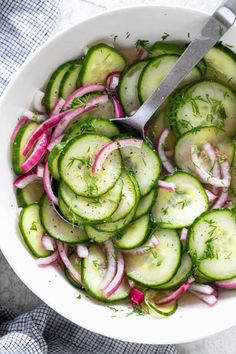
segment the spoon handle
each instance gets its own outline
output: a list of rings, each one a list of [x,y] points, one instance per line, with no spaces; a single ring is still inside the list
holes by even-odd
[[[221,5],[208,20],[202,29],[194,38],[180,57],[173,68],[160,85],[135,113],[129,121],[129,125],[141,131],[142,131],[147,122],[165,100],[188,74],[190,73],[192,69],[204,56],[216,43],[233,24],[236,18],[236,0],[228,0]]]

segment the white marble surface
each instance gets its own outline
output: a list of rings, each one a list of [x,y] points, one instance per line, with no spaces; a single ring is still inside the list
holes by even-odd
[[[82,20],[93,16],[104,11],[122,7],[146,4],[156,4],[172,6],[179,6],[198,9],[211,13],[220,1],[218,0],[61,0],[61,20],[57,30],[61,30]],[[0,251],[0,303],[7,306],[14,311],[18,313],[28,310],[42,303],[20,280],[11,269]],[[215,336],[199,341],[178,346],[180,353],[185,354],[232,354],[236,353],[236,327]]]

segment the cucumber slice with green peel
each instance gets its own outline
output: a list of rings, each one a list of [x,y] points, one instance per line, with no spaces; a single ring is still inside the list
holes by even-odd
[[[190,256],[189,257],[188,253],[184,253],[182,256],[181,263],[176,274],[175,274],[171,280],[164,284],[156,288],[159,290],[164,290],[175,289],[177,288],[187,280],[190,276],[192,272],[192,264]]]
[[[90,240],[91,240],[98,243],[102,243],[114,237],[117,234],[114,232],[108,232],[100,231],[96,230],[93,226],[89,225],[85,225],[85,231],[87,234]]]
[[[40,217],[42,224],[49,235],[53,238],[62,242],[74,244],[72,243],[82,243],[88,240],[88,238],[85,232],[81,227],[73,226],[68,223],[61,218],[54,209],[52,204],[45,194],[40,201]]]
[[[202,215],[195,221],[190,230],[188,237],[188,249],[194,265],[204,276],[217,280],[231,279],[236,276],[236,217],[233,211],[225,209],[211,210]]]
[[[22,189],[18,188],[16,191],[17,198],[17,202],[19,207],[24,207],[35,203],[39,203],[40,200],[44,192],[43,188],[42,183],[41,181],[36,181],[32,182]]]
[[[134,208],[126,217],[115,222],[109,223],[109,222],[98,224],[94,224],[93,226],[96,230],[106,232],[115,232],[122,229],[132,221],[135,213],[136,208]]]
[[[58,161],[61,153],[66,144],[66,142],[61,142],[59,143],[53,147],[48,156],[48,166],[50,173],[54,179],[58,181],[60,180],[60,176],[58,166]]]
[[[69,139],[82,134],[93,133],[100,135],[103,135],[109,138],[110,138],[119,134],[119,130],[115,125],[115,124],[108,120],[103,118],[90,118],[85,120],[79,121],[75,124],[74,124],[66,131],[64,139],[65,140]]]
[[[236,154],[234,154],[234,157],[232,162],[231,171],[231,190],[233,193],[235,197],[236,195]],[[236,140],[233,140],[233,142],[236,150]]]
[[[173,277],[179,267],[181,260],[181,245],[179,237],[175,230],[160,229],[156,228],[152,233],[152,236],[155,236],[159,242],[157,246],[140,255],[128,254],[130,253],[124,254],[126,269],[126,274],[131,280],[148,287],[155,287],[167,282]]]
[[[138,92],[140,101],[143,102],[149,97],[160,84],[162,81],[172,69],[175,65],[179,57],[176,55],[172,55],[163,55],[152,60],[145,66],[140,76],[138,84]],[[192,69],[192,70],[182,82],[181,85],[185,85],[189,83],[201,79],[201,73],[197,66]]]
[[[60,86],[62,81],[65,74],[76,62],[78,61],[74,60],[73,61],[69,61],[63,64],[56,68],[56,70],[52,73],[51,77],[50,77],[45,90],[44,101],[44,102],[46,113],[50,113],[53,107],[60,96],[59,95]]]
[[[108,101],[102,104],[100,104],[95,108],[92,110],[86,113],[81,114],[78,118],[75,118],[70,126],[72,126],[78,122],[91,118],[95,118],[100,117],[104,119],[108,119],[115,118],[115,114],[113,102],[112,102],[110,98]]]
[[[151,231],[152,221],[151,223],[151,218],[149,214],[142,216],[134,221],[123,229],[117,236],[115,241],[117,245],[120,249],[127,250],[135,248],[140,246],[144,244],[147,240]]]
[[[69,257],[69,261],[70,261],[72,265],[79,274],[81,275],[81,259],[74,253],[72,253]],[[81,289],[81,286],[66,267],[64,267],[64,272],[66,277],[71,284],[77,288]]]
[[[143,69],[147,64],[150,60],[143,60],[129,66],[122,74],[119,81],[118,92],[119,99],[121,103],[125,113],[128,115],[135,111],[139,108],[141,104],[138,95],[138,81],[141,73]]]
[[[81,71],[80,72],[78,80],[79,84],[82,86],[93,83],[105,83],[107,76],[111,73],[115,71],[123,71],[126,64],[124,57],[115,49],[103,43],[100,43],[89,48],[89,49],[84,59]]]
[[[224,83],[228,86],[235,88],[236,84],[236,54],[230,49],[221,44],[218,44],[213,48],[205,55],[204,59],[207,65],[207,75],[211,77],[217,76],[218,80],[225,82]]]
[[[184,52],[185,48],[185,46],[180,44],[168,43],[166,43],[162,41],[158,41],[151,45],[151,46],[149,49],[148,53],[150,57],[157,57],[163,55],[170,54],[174,54],[180,56]]]
[[[160,163],[158,156],[155,150],[144,141],[141,148],[131,147],[127,147],[121,150],[121,154],[126,170],[133,172],[136,179],[138,183],[141,195],[144,196],[149,193],[151,189],[155,186],[161,170]]]
[[[109,223],[118,221],[118,220],[122,219],[128,215],[135,206],[137,202],[135,186],[132,180],[127,172],[123,171],[121,175],[122,183],[123,181],[122,193],[120,201],[118,207],[108,220]]]
[[[155,42],[149,49],[148,53],[150,58],[161,56],[161,55],[172,54],[176,55],[181,56],[184,51],[185,51],[186,48],[187,47],[181,44],[168,43],[161,41],[157,41],[159,42]],[[200,69],[202,76],[205,75],[206,71],[206,63],[202,59],[197,65],[198,68]]]
[[[60,212],[64,218],[74,225],[82,225],[86,223],[86,220],[85,220],[74,213],[70,209],[63,200],[63,199],[60,194],[60,192],[59,191],[58,200],[59,208]]]
[[[32,204],[22,209],[20,216],[19,223],[19,227],[23,238],[26,245],[34,256],[39,257],[48,257],[51,253],[50,251],[46,250],[41,241],[42,236],[45,234],[45,230],[40,220],[39,211],[39,206],[36,204]]]
[[[219,83],[211,81],[202,81],[186,89],[182,89],[174,95],[170,101],[169,112],[169,120],[171,126],[177,126],[178,134],[182,135],[194,128],[214,125],[225,130],[226,134],[230,137],[233,137],[236,133],[236,97],[233,91],[227,87]]]
[[[59,159],[59,171],[62,179],[76,194],[87,197],[97,197],[105,193],[114,186],[120,177],[122,165],[121,164],[121,159],[120,152],[116,150],[109,154],[103,165],[102,169],[95,173],[91,171],[94,160],[97,154],[103,146],[111,142],[111,140],[104,136],[93,134],[86,134],[72,139],[68,142],[63,150]]]
[[[106,257],[101,248],[97,245],[93,245],[89,247],[89,255],[82,260],[82,279],[83,285],[88,294],[92,297],[102,302],[113,302],[123,300],[127,298],[129,294],[130,289],[125,279],[122,282],[119,288],[109,297],[104,296],[103,292],[99,288],[106,273],[107,265]]]
[[[190,226],[198,216],[208,209],[208,198],[204,188],[197,179],[188,173],[184,172],[176,172],[166,178],[165,177],[165,182],[172,183],[176,186],[174,191],[170,191],[160,188],[158,189],[156,201],[152,209],[153,218],[162,228],[175,229]]]
[[[171,292],[164,291],[166,292],[161,291],[147,290],[145,293],[145,303],[151,312],[159,317],[165,317],[173,315],[177,309],[178,305],[177,301],[173,301],[167,304],[163,305],[156,305],[156,302],[161,299],[171,294],[169,293]]]
[[[156,188],[153,188],[146,196],[142,197],[140,201],[139,202],[134,218],[135,219],[139,218],[144,215],[150,212],[151,209],[156,199],[157,192]]]
[[[201,151],[205,143],[211,143],[215,149],[219,152],[221,156],[225,156],[228,160],[231,166],[234,156],[234,146],[233,141],[229,138],[227,136],[223,130],[213,126],[209,127],[205,127],[194,129],[190,131],[181,137],[177,142],[175,149],[175,159],[177,166],[181,169],[186,170],[197,176],[199,178],[196,172],[196,168],[193,163],[191,159],[191,147],[195,146]],[[203,149],[200,155],[200,160],[203,165],[207,171],[210,171],[211,167],[210,161],[206,159],[206,154]]]
[[[61,81],[59,88],[59,97],[61,97],[64,99],[65,99],[75,90],[77,86],[76,85],[80,71],[83,63],[78,61],[71,65],[70,67],[65,73]]]
[[[119,205],[122,195],[122,190],[123,184],[122,179],[119,179],[115,185],[109,191],[102,195],[98,197],[90,198],[77,195],[68,187],[65,183],[61,182],[59,188],[59,192],[62,198],[65,203],[72,211],[74,213],[88,222],[94,223],[103,221],[110,218],[112,214],[116,211]]]
[[[19,130],[13,143],[12,148],[11,154],[12,164],[13,170],[15,174],[20,175],[18,174],[23,174],[21,167],[23,163],[27,158],[29,156],[24,156],[22,152],[26,144],[30,137],[33,133],[38,127],[38,123],[30,121],[31,122],[26,122]]]
[[[194,269],[194,271],[193,275],[196,282],[202,284],[208,284],[214,282],[214,279],[208,277],[201,273],[198,269]]]

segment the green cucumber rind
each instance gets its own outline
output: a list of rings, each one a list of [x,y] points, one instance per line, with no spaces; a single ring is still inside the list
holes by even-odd
[[[59,97],[61,97],[64,99],[66,99],[70,93],[72,93],[76,88],[76,83],[78,79],[78,76],[82,66],[82,61],[78,61],[71,65],[64,75],[61,81],[59,88]],[[71,82],[71,76],[73,76],[76,75],[76,79],[75,82],[73,77],[74,84],[72,87]],[[71,87],[68,93],[67,87],[68,83]]]
[[[153,188],[147,195],[141,198],[137,207],[136,212],[134,216],[134,219],[140,218],[142,216],[150,212],[155,202],[157,194],[157,189],[155,188]],[[149,205],[145,209],[139,210],[139,206],[140,208],[142,205],[142,200],[143,200],[148,197],[150,197],[151,198],[150,201]],[[151,195],[151,197],[149,196]]]
[[[58,181],[60,180],[60,176],[58,166],[58,161],[61,153],[66,144],[65,142],[60,142],[59,144],[55,145],[48,155],[48,166],[50,173],[54,179]]]

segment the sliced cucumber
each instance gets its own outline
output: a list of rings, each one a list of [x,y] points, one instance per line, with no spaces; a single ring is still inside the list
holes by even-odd
[[[56,69],[52,74],[48,82],[45,90],[44,103],[46,112],[49,114],[59,97],[59,91],[61,83],[65,74],[77,61],[70,61],[63,64],[56,68]]]
[[[157,41],[159,42],[156,42],[150,47],[148,52],[150,57],[155,57],[167,54],[174,54],[179,56],[183,53],[185,49],[184,45],[178,44],[168,43],[161,41]]]
[[[109,232],[99,231],[95,229],[95,228],[90,225],[85,225],[85,230],[90,240],[95,241],[93,242],[101,243],[106,241],[112,238],[116,235],[115,232]]]
[[[31,204],[38,203],[40,200],[44,192],[43,187],[41,181],[35,181],[33,182],[32,182],[22,189],[18,188],[16,192],[17,196],[17,202],[19,207],[24,207]]]
[[[66,134],[64,140],[66,139],[66,140],[71,138],[82,134],[93,133],[100,135],[103,135],[109,138],[110,138],[119,134],[119,130],[115,125],[115,124],[108,120],[103,118],[90,118],[85,120],[79,121],[75,124],[72,125],[66,132]]]
[[[64,99],[65,99],[76,89],[76,85],[78,78],[78,76],[82,66],[82,62],[75,62],[75,63],[70,66],[70,67],[65,73],[61,81],[59,88],[59,97],[61,97]]]
[[[181,135],[194,128],[197,127],[209,126],[214,125],[225,130],[227,135],[231,137],[236,134],[236,96],[230,89],[219,83],[211,81],[202,81],[186,89],[183,89],[179,92],[175,94],[170,102],[169,113],[169,121],[172,126],[177,126],[178,132]]]
[[[39,213],[39,206],[36,204],[32,204],[22,209],[20,216],[19,222],[19,226],[25,243],[33,255],[37,257],[46,257],[50,255],[50,251],[46,250],[41,241],[42,236],[46,233],[41,223]]]
[[[128,215],[135,206],[137,202],[135,186],[130,177],[129,178],[129,174],[124,171],[123,170],[121,177],[123,184],[121,199],[119,203],[118,207],[108,220],[109,223],[118,221],[118,220],[122,219]]]
[[[74,225],[82,225],[86,223],[86,220],[83,219],[74,213],[73,212],[66,204],[63,200],[63,199],[60,194],[60,192],[59,191],[58,200],[59,208],[60,212],[64,218]]]
[[[74,253],[72,253],[69,257],[69,259],[72,265],[79,274],[81,274],[81,259]],[[81,286],[78,282],[73,276],[67,268],[65,266],[64,271],[65,275],[69,282],[74,286],[81,289]]]
[[[225,210],[219,209],[217,210],[209,211],[198,218],[191,228],[188,238],[188,247],[190,255],[195,266],[204,276],[217,280],[229,279],[236,276],[236,216],[234,212],[230,210]]]
[[[123,183],[120,178],[115,185],[109,191],[102,195],[98,197],[90,198],[77,195],[64,183],[60,183],[59,191],[61,196],[63,200],[69,208],[74,213],[88,222],[94,223],[108,219],[117,209],[121,200]]]
[[[120,78],[119,82],[118,91],[119,99],[121,103],[125,113],[128,115],[139,108],[141,104],[138,95],[138,81],[141,73],[143,69],[149,61],[150,60],[143,60],[129,66],[123,73]]]
[[[234,52],[228,48],[221,44],[218,44],[213,48],[206,54],[204,58],[207,64],[207,73],[210,77],[216,75],[218,79],[224,82],[229,86],[231,86],[235,88],[236,84],[236,56]]]
[[[25,123],[19,130],[12,146],[12,164],[15,174],[22,174],[23,172],[21,168],[22,163],[28,158],[24,156],[23,156],[22,152],[26,144],[30,137],[37,128],[38,127],[38,123],[30,121],[30,122]]]
[[[138,88],[139,98],[141,102],[144,102],[153,92],[160,84],[161,82],[167,75],[175,65],[179,57],[180,56],[174,55],[163,55],[150,61],[144,68],[141,74],[139,79]],[[197,80],[201,78],[201,71],[196,67],[192,69],[192,70],[183,81],[182,84],[186,84]]]
[[[194,278],[197,283],[204,284],[208,284],[213,282],[215,280],[213,279],[208,277],[203,274],[197,269],[195,267],[193,274]]]
[[[67,243],[82,243],[88,240],[87,236],[83,229],[79,227],[73,226],[66,222],[57,214],[48,198],[45,194],[40,201],[40,215],[41,221],[45,229],[50,236],[60,241]]]
[[[173,277],[177,270],[179,266],[181,259],[181,245],[179,237],[176,231],[173,230],[155,229],[151,235],[156,237],[159,242],[155,248],[152,248],[145,253],[140,255],[125,254],[126,274],[128,277],[136,282],[148,287],[155,287],[162,284],[167,282]]]
[[[68,142],[60,156],[59,165],[60,176],[64,181],[76,194],[87,197],[97,197],[105,193],[114,186],[121,174],[121,159],[119,151],[116,150],[109,154],[101,170],[95,173],[91,173],[91,168],[98,151],[105,145],[112,141],[104,136],[93,134],[86,134],[74,138]]]
[[[104,83],[106,79],[109,74],[115,71],[122,71],[126,65],[124,57],[115,49],[103,43],[100,43],[89,48],[89,49],[84,59],[82,68],[79,75],[79,82],[82,86],[93,83]]]
[[[192,264],[190,256],[186,253],[184,253],[181,260],[181,263],[176,274],[175,274],[171,280],[166,283],[161,285],[162,286],[157,287],[157,289],[162,290],[166,290],[173,289],[177,288],[189,278],[192,272]]]
[[[105,297],[103,293],[99,287],[106,273],[107,266],[106,263],[106,258],[100,247],[96,245],[89,246],[89,255],[82,260],[82,281],[86,291],[92,297],[100,301],[105,302],[110,302],[119,301],[127,298],[130,290],[126,280],[123,281],[118,289],[109,297]]]
[[[140,148],[128,147],[121,149],[121,153],[126,170],[132,171],[133,172],[138,183],[141,194],[142,197],[149,193],[156,183],[161,171],[160,162],[158,157],[156,151],[149,146],[145,141]]]
[[[207,142],[211,143],[214,147],[222,156],[226,156],[230,164],[232,163],[234,156],[234,145],[232,140],[228,138],[224,131],[216,127],[212,126],[210,127],[204,127],[195,129],[187,133],[180,138],[177,142],[175,149],[175,159],[177,166],[181,169],[189,171],[195,175],[196,175],[196,169],[191,159],[191,146],[196,146],[200,151]],[[205,152],[203,150],[200,158],[206,170],[210,170],[211,166],[210,161],[207,160]]]
[[[61,153],[66,144],[66,142],[61,142],[56,145],[55,145],[51,151],[48,156],[48,166],[50,173],[54,179],[58,181],[60,180],[60,176],[58,166],[58,161]]]
[[[144,215],[150,212],[151,209],[155,201],[157,192],[156,189],[157,188],[153,188],[146,196],[142,197],[140,201],[139,202],[134,218],[135,219],[139,218]]]
[[[166,291],[165,292],[161,291],[147,290],[145,293],[145,303],[149,309],[150,309],[153,314],[158,315],[158,317],[164,317],[171,316],[176,311],[178,306],[177,301],[173,301],[167,304],[163,305],[157,305],[156,302],[161,299],[169,295],[170,295],[170,293]]]
[[[158,189],[156,201],[153,207],[152,212],[154,220],[160,224],[164,228],[174,229],[179,228],[186,227],[192,224],[197,217],[208,209],[208,198],[204,188],[196,178],[185,172],[176,172],[166,178],[165,177],[165,182],[172,183],[176,186],[174,191],[170,191],[160,188]]]
[[[116,239],[116,243],[119,248],[127,250],[138,247],[145,243],[148,238],[151,231],[152,221],[151,223],[151,218],[149,214],[142,216],[138,219],[137,219],[127,226],[117,235]]]

